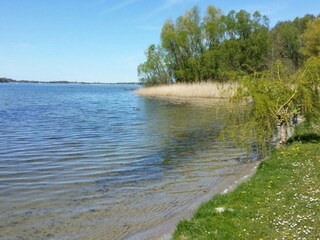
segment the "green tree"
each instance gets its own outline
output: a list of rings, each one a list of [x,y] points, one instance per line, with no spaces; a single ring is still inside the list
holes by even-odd
[[[145,86],[149,86],[158,84],[162,84],[171,83],[172,79],[169,73],[168,64],[166,64],[166,58],[163,49],[159,46],[155,46],[153,43],[148,49],[145,54],[147,58],[146,62],[138,66],[138,75],[141,83],[145,85]]]
[[[162,29],[161,38],[163,48],[165,49],[172,64],[174,79],[175,77],[176,82],[197,81],[203,80],[201,68],[201,57],[204,51],[202,30],[200,14],[198,8],[194,6],[190,11],[186,11],[183,16],[178,17],[175,24],[171,20],[167,20]]]
[[[297,17],[293,20],[293,23],[298,30],[300,34],[303,34],[307,28],[308,23],[311,21],[315,20],[315,16],[311,14],[306,14],[305,16],[301,18]]]
[[[237,128],[237,135],[233,134],[234,139],[250,144],[251,137],[254,136],[254,141],[265,151],[269,141],[273,137],[278,133],[280,136],[280,144],[285,144],[287,140],[287,132],[289,128],[294,126],[292,119],[297,117],[297,115],[302,116],[306,124],[317,124],[320,119],[320,58],[313,58],[309,59],[299,71],[293,77],[279,61],[274,65],[273,69],[258,73],[247,75],[241,80],[237,95],[235,99],[238,103],[249,103],[250,107],[249,120],[240,126],[236,125],[228,128],[234,132]]]
[[[277,59],[281,59],[285,63],[287,67],[291,68],[292,72],[296,71],[303,63],[305,61],[305,57],[301,53],[300,49],[302,46],[301,36],[305,31],[307,27],[308,23],[314,19],[314,15],[306,15],[301,18],[296,18],[292,21],[279,22],[270,32],[269,38],[271,42],[271,47],[269,53],[269,65],[270,67]]]
[[[223,29],[222,22],[221,20],[223,15],[221,10],[216,8],[215,7],[211,5],[207,7],[207,11],[205,16],[204,17],[203,22],[204,28],[205,46],[207,50],[211,50],[217,48],[223,39],[223,33],[224,35]]]
[[[313,21],[311,21],[308,23],[306,31],[302,34],[301,38],[304,44],[305,45],[301,48],[301,52],[306,56],[309,57],[316,56],[320,56],[320,17],[319,17]]]
[[[202,18],[198,8],[194,7],[174,21],[170,19],[166,21],[162,29],[160,46],[147,49],[147,61],[139,66],[138,73],[142,83],[155,84],[170,82],[194,82],[211,80],[216,81],[228,81],[234,75],[240,72],[251,73],[255,71],[263,71],[269,68],[273,69],[276,60],[280,59],[292,73],[296,72],[308,56],[314,56],[318,54],[319,40],[319,19],[310,25],[309,22],[314,19],[314,15],[307,15],[302,18],[296,18],[292,21],[279,22],[270,32],[268,18],[257,12],[251,14],[243,9],[237,12],[233,10],[225,15],[218,9],[213,6],[208,6],[206,13]],[[308,26],[309,31],[304,33]],[[304,48],[300,48],[304,42]]]
[[[243,10],[238,11],[240,12],[230,11],[228,15],[222,17],[222,21],[224,26],[224,38],[220,45],[221,61],[221,70],[225,71],[237,71],[241,70],[246,71],[251,68],[253,68],[259,71],[264,69],[266,65],[267,54],[269,46],[268,37],[268,19],[266,16],[262,16],[259,12],[255,12],[253,15]]]
[[[280,54],[283,59],[290,59],[295,69],[299,67],[301,60],[301,56],[299,52],[300,46],[301,48],[300,34],[298,30],[294,25],[292,22],[288,21],[280,23],[275,28],[278,33],[281,40],[281,45],[279,49]]]

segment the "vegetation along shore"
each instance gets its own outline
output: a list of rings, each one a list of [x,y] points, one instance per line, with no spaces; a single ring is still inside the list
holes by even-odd
[[[143,95],[165,95],[203,97],[232,97],[234,104],[246,104],[251,107],[248,122],[239,126],[236,114],[231,117],[232,121],[226,125],[227,132],[231,133],[237,142],[251,145],[252,136],[263,155],[275,134],[280,133],[280,144],[286,144],[288,130],[296,125],[298,116],[302,117],[311,125],[316,125],[320,117],[320,17],[308,14],[301,18],[297,17],[292,21],[280,22],[270,29],[268,17],[256,12],[252,14],[244,10],[232,11],[224,15],[221,10],[209,5],[203,18],[196,6],[174,21],[170,19],[165,22],[161,34],[161,42],[157,45],[153,44],[146,50],[146,61],[138,66],[138,75],[142,84],[146,87],[169,84],[169,86],[147,88],[137,91]],[[203,81],[212,82],[218,85],[209,88],[204,87],[199,91]],[[219,82],[223,82],[227,87],[218,87]],[[227,93],[228,86],[237,86]],[[184,85],[188,83],[200,83],[200,84]],[[234,134],[235,129],[240,132]]]
[[[256,174],[246,182],[237,187],[235,191],[225,194],[219,195],[207,202],[201,205],[192,218],[188,220],[181,221],[178,225],[172,239],[179,239],[183,240],[190,239],[320,239],[320,233],[319,229],[320,223],[320,190],[319,186],[320,172],[320,153],[319,142],[315,143],[297,141],[282,149],[273,153],[268,159],[263,161],[259,166]],[[320,136],[315,135],[318,141],[320,140]]]
[[[182,83],[166,85],[154,86],[146,88],[140,88],[136,90],[137,94],[145,96],[162,96],[179,97],[202,98],[210,98],[229,99],[235,95],[237,89],[237,85],[233,84],[213,82],[202,82],[200,83]]]

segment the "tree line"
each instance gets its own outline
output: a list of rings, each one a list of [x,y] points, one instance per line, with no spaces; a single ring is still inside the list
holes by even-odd
[[[140,82],[146,86],[179,82],[222,81],[229,81],[240,74],[257,72],[272,68],[279,59],[292,74],[297,71],[309,57],[319,55],[320,27],[320,17],[308,14],[301,18],[297,17],[292,21],[278,22],[273,28],[269,28],[269,20],[267,16],[261,15],[258,11],[252,14],[244,10],[236,11],[231,11],[227,14],[223,14],[221,10],[213,6],[208,6],[205,15],[201,16],[198,6],[193,8],[175,20],[169,19],[164,23],[161,33],[161,40],[159,44],[151,44],[145,53],[146,61],[138,66],[138,74]]]

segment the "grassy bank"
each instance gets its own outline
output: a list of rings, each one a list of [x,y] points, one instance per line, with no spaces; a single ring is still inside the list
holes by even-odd
[[[233,192],[223,195],[219,195],[215,197],[201,206],[190,220],[181,221],[178,225],[173,237],[173,239],[289,239],[320,239],[320,143],[302,143],[296,142],[273,153],[268,159],[263,161],[259,166],[257,173],[246,182],[242,184]]]
[[[236,86],[235,84],[223,83],[215,83],[203,82],[201,83],[195,83],[191,84],[183,83],[174,84],[151,87],[141,88],[135,91],[137,94],[145,96],[163,96],[184,97],[207,98],[229,98],[235,94]]]

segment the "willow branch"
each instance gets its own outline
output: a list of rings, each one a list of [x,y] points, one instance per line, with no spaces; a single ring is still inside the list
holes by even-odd
[[[295,96],[297,92],[297,91],[296,89],[292,96],[288,99],[286,103],[281,106],[278,110],[279,113],[280,111],[280,110],[284,108],[286,106],[292,101]]]
[[[278,116],[276,112],[274,111],[269,107],[268,110],[269,108],[269,110],[275,118],[278,118]]]

